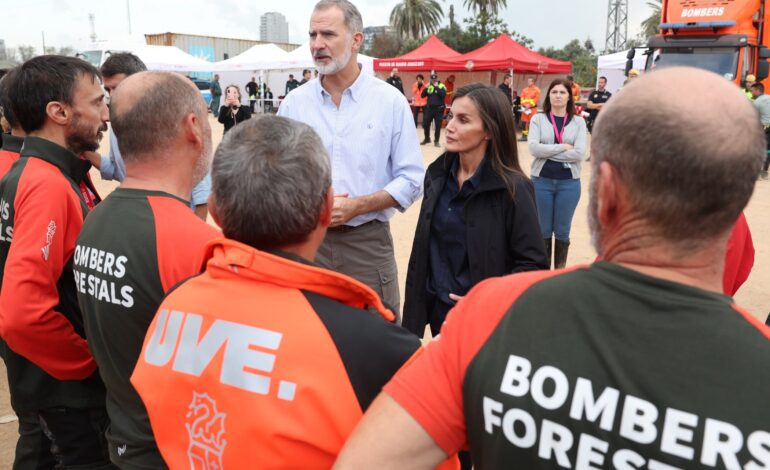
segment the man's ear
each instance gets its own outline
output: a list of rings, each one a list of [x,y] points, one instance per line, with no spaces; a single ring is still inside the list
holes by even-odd
[[[615,170],[608,162],[604,161],[599,165],[597,179],[597,218],[600,224],[604,226],[611,226],[618,216],[618,212],[626,203],[626,194]]]
[[[331,223],[332,217],[332,211],[334,203],[334,192],[332,187],[329,187],[326,194],[325,201],[324,205],[322,206],[321,213],[319,220],[319,224],[327,228]]]
[[[196,113],[188,113],[183,120],[182,127],[184,131],[185,139],[195,144],[196,148],[201,148],[204,142],[202,133],[203,131]]]
[[[364,37],[364,36],[362,32],[358,32],[353,34],[353,50],[357,52],[359,51],[363,43]]]
[[[51,101],[46,106],[46,117],[58,125],[67,126],[71,122],[73,111],[66,105],[57,101]]]

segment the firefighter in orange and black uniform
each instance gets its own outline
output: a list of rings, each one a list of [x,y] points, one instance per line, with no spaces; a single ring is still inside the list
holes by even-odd
[[[189,200],[193,187],[207,175],[211,150],[211,133],[206,106],[198,90],[190,80],[175,73],[141,72],[124,79],[111,93],[111,125],[119,141],[125,168],[125,179],[86,219],[76,243],[73,269],[87,337],[107,390],[106,405],[111,424],[106,432],[111,460],[120,469],[160,469],[165,465],[155,443],[147,413],[139,396],[130,383],[130,377],[139,356],[146,332],[165,293],[181,281],[200,272],[205,243],[221,236],[220,232],[190,211]],[[153,96],[175,96],[173,101],[155,100]],[[152,116],[151,126],[142,116]]]
[[[541,95],[541,91],[535,84],[534,79],[530,77],[528,80],[528,86],[522,91],[521,98],[521,104],[524,109],[521,119],[524,124],[525,128],[522,132],[522,136],[520,140],[526,141],[528,137],[530,121],[537,113]]]
[[[19,417],[20,437],[14,466],[22,468],[58,465],[97,469],[109,464],[104,432],[108,423],[105,407],[105,390],[86,340],[72,272],[72,260],[75,242],[87,213],[100,201],[87,175],[92,164],[78,156],[81,152],[97,150],[108,118],[100,74],[94,67],[81,59],[52,55],[33,58],[21,65],[11,83],[11,110],[27,135],[19,159],[0,183],[0,265],[2,289],[0,293],[0,332],[3,342],[0,349],[6,364],[12,406]],[[40,439],[39,426],[43,426],[52,443]]]
[[[213,188],[211,213],[227,237],[209,243],[205,272],[182,283],[166,297],[149,329],[132,381],[147,409],[159,449],[170,468],[187,468],[200,461],[217,468],[330,468],[348,435],[383,385],[421,347],[418,338],[393,323],[395,316],[370,288],[348,276],[321,268],[312,261],[331,221],[333,202],[329,158],[318,135],[307,125],[281,117],[265,116],[245,122],[229,132],[217,150],[212,167]]]

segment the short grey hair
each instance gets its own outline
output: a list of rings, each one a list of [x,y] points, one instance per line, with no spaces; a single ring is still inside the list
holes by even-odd
[[[361,14],[357,7],[354,4],[347,0],[321,0],[314,6],[314,11],[320,11],[335,7],[339,8],[344,13],[344,21],[346,26],[351,34],[354,34],[358,32],[363,32],[363,22]]]
[[[304,242],[318,225],[331,183],[331,173],[329,157],[320,138],[311,127],[300,122],[277,116],[263,116],[243,122],[229,131],[216,151],[211,171],[215,210],[224,235],[229,238],[261,250],[275,249],[286,245]]]
[[[201,120],[209,119],[203,113],[202,96],[187,78],[175,73],[154,72],[140,72],[146,89],[145,93],[131,103],[124,103],[128,98],[124,87],[118,86],[112,93],[110,112],[110,118],[115,134],[118,139],[121,155],[126,162],[139,161],[144,155],[168,148],[176,138],[180,130],[179,123],[192,112]]]

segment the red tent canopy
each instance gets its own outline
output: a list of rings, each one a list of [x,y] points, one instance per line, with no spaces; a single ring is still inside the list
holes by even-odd
[[[414,50],[401,56],[395,58],[379,59],[374,59],[374,70],[390,70],[393,68],[397,68],[403,71],[420,71],[441,70],[450,70],[437,68],[435,64],[437,59],[449,60],[461,54],[449,47],[434,35],[431,35],[421,46]]]
[[[471,52],[448,59],[437,60],[435,70],[466,70],[470,71],[501,70],[513,69],[515,73],[566,74],[572,72],[572,63],[565,61],[561,61],[543,56],[519,44],[506,34],[502,34],[495,40]]]

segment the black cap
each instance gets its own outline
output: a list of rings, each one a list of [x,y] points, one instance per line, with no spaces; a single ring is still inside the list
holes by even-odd
[[[438,79],[438,75],[434,73],[433,75],[432,73],[430,77],[432,81],[433,80]]]

